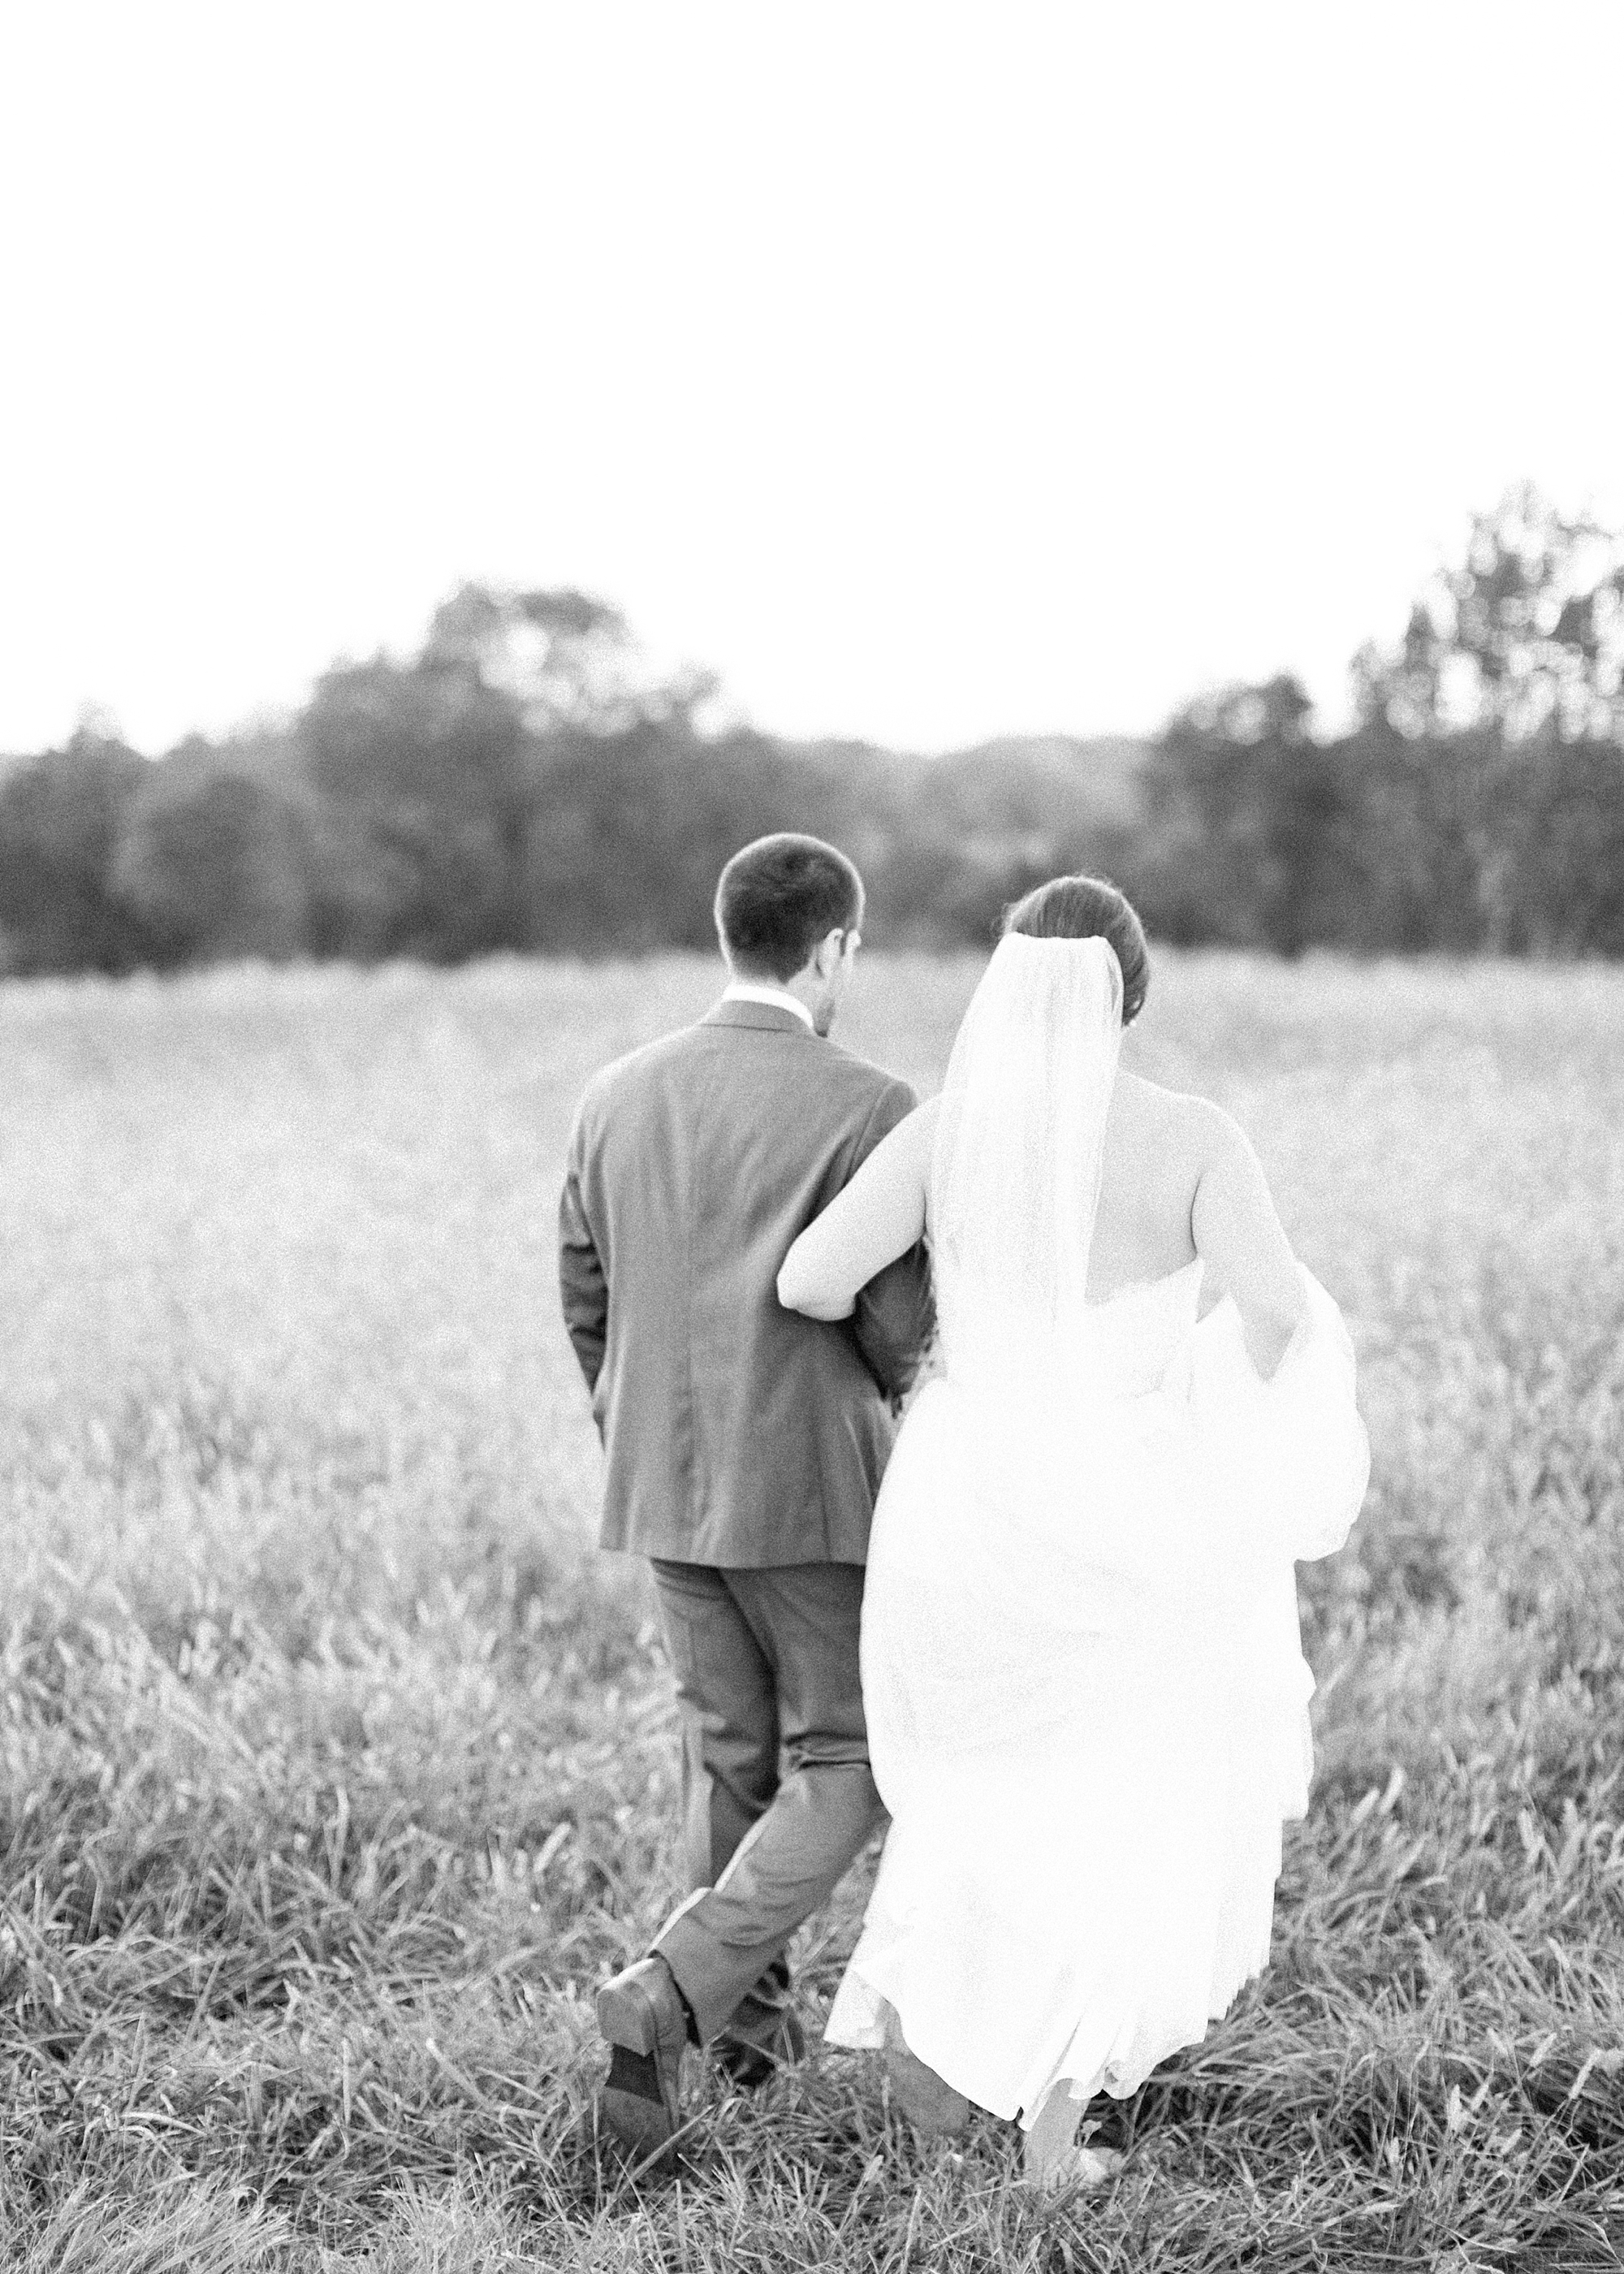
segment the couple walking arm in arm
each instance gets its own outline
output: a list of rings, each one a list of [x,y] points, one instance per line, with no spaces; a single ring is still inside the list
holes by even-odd
[[[1117,1070],[1122,1035],[1148,983],[1144,935],[1122,894],[1094,879],[1058,878],[1018,905],[958,1032],[942,1097],[929,1103],[827,1040],[856,950],[861,884],[833,848],[786,836],[746,847],[723,873],[716,915],[733,981],[707,1019],[607,1068],[581,1103],[560,1212],[564,1307],[607,1453],[603,1544],[650,1557],[681,1710],[688,1899],[598,2000],[611,2059],[601,2115],[640,2157],[661,2154],[678,2133],[683,2045],[704,2043],[748,2086],[801,2050],[784,1952],[888,1811],[892,1822],[862,1932],[828,2017],[826,2042],[885,2049],[901,2105],[927,2127],[961,2122],[972,2102],[1021,2122],[1037,2183],[1102,2175],[1072,2135],[1091,2094],[1132,2092],[1166,2054],[1197,2039],[1266,1962],[1282,1823],[1305,1808],[1311,1752],[1291,1559],[1340,1546],[1363,1495],[1368,1454],[1354,1402],[1352,1350],[1332,1301],[1293,1257],[1254,1154],[1220,1110]],[[935,1301],[943,1364],[897,1431],[893,1408],[930,1334]]]

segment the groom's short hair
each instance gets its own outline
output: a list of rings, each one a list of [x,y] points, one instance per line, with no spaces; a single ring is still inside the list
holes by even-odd
[[[714,912],[719,940],[729,962],[741,973],[785,982],[802,968],[820,940],[833,930],[851,930],[861,924],[865,890],[855,865],[835,847],[809,835],[780,832],[748,843],[727,862],[718,881]]]

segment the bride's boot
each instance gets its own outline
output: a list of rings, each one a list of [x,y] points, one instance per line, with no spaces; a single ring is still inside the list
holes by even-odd
[[[1041,2194],[1052,2194],[1077,2183],[1086,2188],[1097,2187],[1121,2169],[1124,2158],[1118,2152],[1078,2145],[1075,2135],[1083,2112],[1082,2104],[1071,2099],[1068,2083],[1063,2079],[1047,2094],[1025,2139],[1025,2179],[1027,2185]]]
[[[896,2010],[887,2007],[883,2058],[893,2098],[914,2126],[923,2134],[950,2136],[963,2131],[969,2123],[970,2104],[966,2097],[956,2091],[907,2048]]]

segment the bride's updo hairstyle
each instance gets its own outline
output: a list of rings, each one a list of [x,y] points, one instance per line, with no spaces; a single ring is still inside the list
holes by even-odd
[[[1081,876],[1056,877],[1035,888],[1005,909],[1002,932],[1049,939],[1104,937],[1114,950],[1123,975],[1123,1023],[1125,1028],[1141,1010],[1148,990],[1149,969],[1146,936],[1139,915],[1124,894],[1109,880]]]

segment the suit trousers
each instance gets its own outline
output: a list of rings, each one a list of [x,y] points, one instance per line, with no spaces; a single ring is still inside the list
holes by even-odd
[[[702,2043],[733,2023],[737,2033],[755,2037],[789,1990],[784,1950],[796,1930],[826,1899],[884,1817],[870,1770],[859,1673],[859,1635],[864,1573],[861,1565],[833,1563],[726,1569],[655,1559],[653,1576],[680,1702],[683,1742],[682,1787],[689,1897],[662,1929],[652,1947],[665,1959],[691,2008]]]

